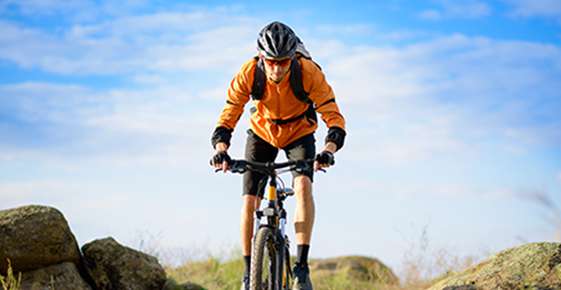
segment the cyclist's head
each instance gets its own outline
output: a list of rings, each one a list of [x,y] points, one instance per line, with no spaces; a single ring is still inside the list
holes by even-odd
[[[295,55],[298,42],[298,39],[293,30],[289,27],[281,22],[275,21],[264,27],[259,34],[257,42],[257,47],[260,54],[266,58],[273,59],[281,59],[294,56]]]

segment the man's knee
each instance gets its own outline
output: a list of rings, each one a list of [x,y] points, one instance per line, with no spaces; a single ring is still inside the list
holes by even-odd
[[[311,178],[305,175],[299,175],[301,176],[296,176],[293,181],[293,187],[296,194],[307,195],[311,195],[312,183]]]
[[[259,205],[261,199],[256,196],[252,195],[245,194],[247,195],[243,195],[243,202],[242,209],[242,213],[250,213],[252,214]]]
[[[294,177],[294,186],[301,185],[311,186],[312,182],[310,177],[306,175],[301,175]]]
[[[255,206],[256,196],[245,194],[247,195],[243,195],[243,199],[242,212],[245,212],[249,210],[253,210]]]

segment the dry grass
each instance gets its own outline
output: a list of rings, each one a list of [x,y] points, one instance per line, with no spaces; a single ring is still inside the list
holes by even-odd
[[[543,190],[527,190],[519,193],[520,197],[529,201],[540,207],[542,216],[545,222],[550,226],[554,233],[554,239],[557,241],[561,241],[561,210],[554,200],[550,194]]]
[[[314,289],[323,290],[412,290],[425,289],[439,280],[455,272],[463,270],[479,261],[481,257],[473,256],[460,256],[453,251],[445,249],[435,249],[431,247],[428,231],[428,226],[424,226],[417,240],[411,241],[408,249],[404,254],[398,274],[401,281],[399,286],[379,285],[374,285],[370,282],[355,281],[342,273],[335,274],[328,277],[318,276],[312,272],[312,279],[314,283]],[[244,263],[240,256],[240,247],[231,247],[218,254],[210,254],[208,250],[187,251],[183,248],[180,252],[162,248],[159,242],[161,237],[147,233],[140,233],[137,238],[138,249],[158,257],[160,262],[164,265],[168,276],[174,283],[181,284],[189,282],[203,286],[209,290],[236,290],[240,288],[242,274],[244,270]],[[181,261],[177,262],[179,256]]]
[[[243,262],[240,258],[222,262],[217,257],[210,257],[206,260],[202,261],[196,261],[188,262],[179,267],[174,268],[170,266],[166,268],[167,275],[178,283],[192,282],[201,285],[210,290],[217,289],[232,290],[240,288],[241,280],[241,273],[243,273]]]
[[[413,241],[404,255],[398,275],[401,281],[399,286],[382,285],[376,285],[371,282],[359,281],[351,278],[343,273],[327,276],[319,276],[312,271],[312,279],[314,283],[314,289],[323,290],[414,290],[425,289],[439,280],[455,272],[460,271],[475,264],[481,258],[474,256],[459,256],[453,251],[442,249],[432,249],[426,225],[417,240]],[[166,270],[168,277],[178,283],[192,282],[202,286],[209,290],[219,290],[239,289],[244,266],[243,261],[239,255],[239,249],[232,249],[223,255],[211,256],[207,258],[187,261],[177,267],[167,266]]]
[[[0,275],[0,285],[2,286],[2,290],[19,290],[21,287],[21,271],[16,277],[13,272],[11,265],[11,261],[9,259],[7,260],[8,266],[6,277],[1,274]]]
[[[443,248],[432,249],[428,233],[428,226],[424,226],[422,230],[418,241],[410,243],[410,247],[404,254],[400,276],[402,280],[402,286],[398,289],[407,290],[425,289],[437,281],[442,279],[454,273],[462,271],[480,261],[481,257],[473,255],[469,256],[461,256],[453,251]]]
[[[416,290],[425,289],[436,281],[443,278],[454,270],[460,270],[473,264],[475,260],[471,257],[461,258],[452,256],[448,251],[437,251],[437,256],[432,257],[433,264],[426,263],[429,259],[425,258],[419,259],[419,256],[412,260],[405,261],[408,267],[404,270],[401,285],[396,286],[386,285],[376,285],[369,282],[350,279],[349,276],[343,273],[339,273],[327,277],[323,276],[319,277],[312,272],[312,280],[314,283],[314,289],[323,290]],[[223,262],[216,257],[201,261],[193,261],[185,263],[179,267],[167,267],[166,271],[169,277],[178,283],[192,282],[203,286],[209,290],[239,290],[241,277],[243,270],[243,262],[241,258],[228,260]],[[431,276],[427,273],[439,273]],[[450,270],[444,271],[440,269],[448,269]]]

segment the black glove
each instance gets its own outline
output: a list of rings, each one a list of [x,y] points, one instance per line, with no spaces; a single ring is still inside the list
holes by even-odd
[[[333,153],[332,153],[328,151],[324,151],[319,154],[317,154],[315,160],[319,162],[320,164],[325,165],[334,165],[335,162]]]
[[[232,159],[230,157],[226,151],[222,151],[215,154],[210,161],[210,164],[213,166],[217,164],[221,165],[225,160],[228,163],[230,163]]]

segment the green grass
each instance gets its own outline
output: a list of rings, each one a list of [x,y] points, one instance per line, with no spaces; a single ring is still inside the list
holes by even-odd
[[[174,284],[180,284],[190,282],[203,286],[206,290],[236,290],[240,289],[241,283],[241,277],[244,270],[243,260],[240,257],[222,262],[217,258],[212,257],[202,261],[188,262],[179,267],[170,267],[166,268],[167,276],[172,280],[170,290],[181,289]],[[319,290],[401,290],[406,288],[393,287],[382,285],[373,285],[371,282],[359,281],[352,279],[345,273],[339,273],[335,275],[327,275],[317,276],[312,270],[312,280],[314,284],[314,289]]]
[[[222,262],[217,258],[211,257],[203,261],[189,262],[177,268],[165,268],[168,276],[180,284],[188,282],[192,282],[205,287],[205,289],[212,290],[216,289],[231,290],[239,290],[241,283],[241,275],[244,270],[244,265],[242,259],[236,259]]]
[[[370,282],[360,281],[349,279],[348,275],[341,273],[324,277],[316,277],[312,272],[312,280],[314,284],[314,289],[329,290],[365,290],[363,289],[380,290],[385,289],[383,285],[374,285]]]

